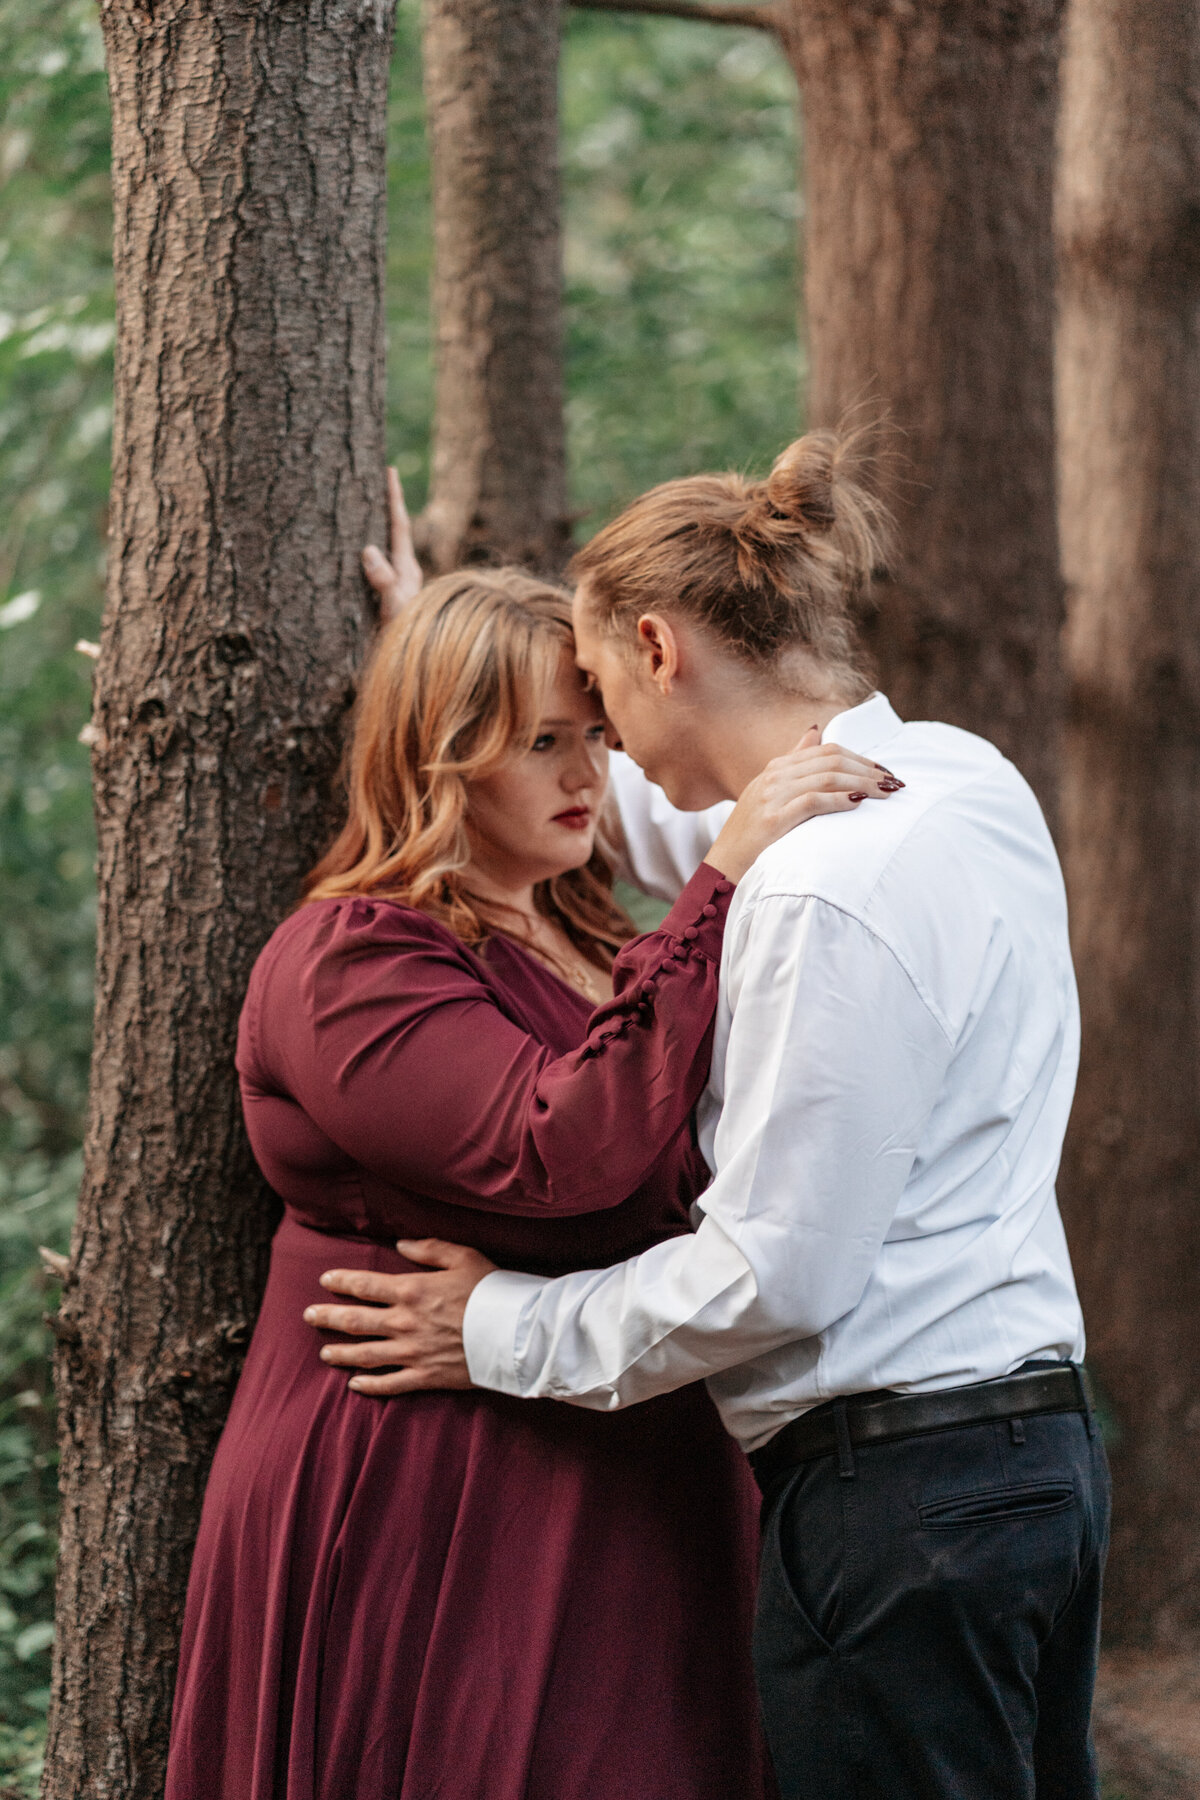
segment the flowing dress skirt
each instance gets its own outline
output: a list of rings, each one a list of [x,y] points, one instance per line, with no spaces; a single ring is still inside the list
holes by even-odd
[[[391,1250],[310,1230],[288,1217],[278,1231],[263,1312],[211,1475],[190,1586],[166,1800],[762,1800],[770,1792],[749,1660],[757,1541],[756,1489],[700,1386],[613,1415],[485,1393],[421,1394],[380,1401],[349,1392],[344,1374],[320,1363],[302,1308],[323,1295],[316,1277],[329,1266],[404,1267]]]

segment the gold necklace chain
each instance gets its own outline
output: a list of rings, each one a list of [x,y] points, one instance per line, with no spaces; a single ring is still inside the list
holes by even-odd
[[[531,935],[521,940],[536,958],[594,1003],[599,1004],[611,997],[611,990],[607,989],[600,971],[575,952],[572,946],[569,954],[565,956],[538,944]]]

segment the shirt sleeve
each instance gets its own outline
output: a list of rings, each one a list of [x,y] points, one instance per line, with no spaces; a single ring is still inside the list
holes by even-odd
[[[475,1383],[525,1397],[550,1396],[605,1410],[636,1402],[822,1332],[857,1304],[896,1211],[953,1050],[941,1024],[892,950],[862,922],[819,899],[787,897],[762,898],[743,914],[727,952],[729,1018],[722,1109],[714,1140],[715,1178],[699,1202],[703,1215],[696,1235],[670,1241],[609,1270],[588,1271],[549,1281],[504,1271],[490,1275],[473,1292],[463,1326],[469,1367]]]
[[[624,946],[614,964],[614,999],[593,1013],[586,1039],[576,1051],[558,1057],[501,1003],[479,964],[446,929],[411,909],[360,897],[299,914],[274,963],[253,981],[244,1014],[238,1061],[246,1101],[274,1091],[292,1099],[349,1158],[385,1180],[446,1202],[519,1216],[582,1213],[618,1205],[637,1189],[684,1124],[704,1085],[710,1056],[720,954],[732,885],[703,863],[659,929]]]
[[[615,751],[610,757],[610,788],[618,811],[624,843],[618,858],[618,874],[638,889],[669,904],[675,901],[709,850],[733,808],[733,802],[723,802],[704,811],[692,813],[677,810],[663,793],[625,753]]]

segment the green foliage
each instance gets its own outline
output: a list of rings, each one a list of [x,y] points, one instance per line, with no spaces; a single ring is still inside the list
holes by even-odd
[[[658,480],[706,469],[762,464],[796,433],[801,367],[796,347],[796,84],[779,48],[765,33],[677,22],[603,16],[580,11],[568,15],[563,66],[569,420],[573,494],[590,532],[619,505]]]
[[[94,930],[93,851],[87,752],[77,737],[88,716],[90,664],[72,647],[99,632],[111,410],[112,297],[107,102],[96,8],[87,0],[0,0],[0,757],[0,1791],[34,1793],[48,1677],[54,1518],[54,1441],[42,1313],[48,1302],[35,1245],[67,1246],[86,1088]],[[777,49],[762,33],[568,13],[564,51],[568,389],[574,501],[589,528],[650,482],[700,467],[763,463],[795,430],[794,84]],[[401,0],[389,118],[389,444],[415,508],[426,498],[432,386],[429,313],[430,207],[416,0]]]
[[[51,1161],[37,1154],[16,1158],[0,1171],[0,1780],[36,1779],[48,1692],[53,1601],[56,1450],[52,1402],[42,1314],[50,1300],[37,1261],[37,1245],[66,1249],[78,1177],[77,1153]]]
[[[112,300],[107,106],[96,10],[81,0],[49,0],[38,8],[5,0],[0,5],[0,421],[0,533],[0,1779],[34,1793],[48,1690],[54,1557],[55,1445],[42,1314],[47,1300],[35,1253],[39,1241],[65,1249],[78,1174],[78,1145],[87,1072],[94,924],[89,759],[77,735],[88,714],[89,664],[71,648],[78,637],[96,637],[102,599],[102,538],[111,415]]]
[[[112,312],[107,171],[107,107],[94,9],[80,0],[58,0],[36,11],[7,1],[0,8],[0,79],[5,121],[0,144],[0,346],[0,932],[0,1152],[61,1155],[76,1143],[86,1079],[92,952],[91,840],[87,753],[76,737],[88,711],[88,663],[71,649],[77,637],[96,637],[102,598],[102,525],[107,487],[111,399]]]

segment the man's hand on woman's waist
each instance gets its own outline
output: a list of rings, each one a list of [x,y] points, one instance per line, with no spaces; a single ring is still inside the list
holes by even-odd
[[[397,1249],[408,1261],[427,1266],[429,1273],[391,1274],[361,1269],[326,1271],[320,1278],[322,1286],[361,1304],[321,1303],[305,1309],[304,1321],[320,1330],[341,1333],[357,1341],[324,1345],[319,1354],[328,1364],[360,1370],[348,1383],[356,1392],[383,1397],[427,1389],[465,1389],[472,1386],[463,1345],[463,1317],[473,1288],[496,1267],[479,1252],[435,1239],[398,1242]]]

